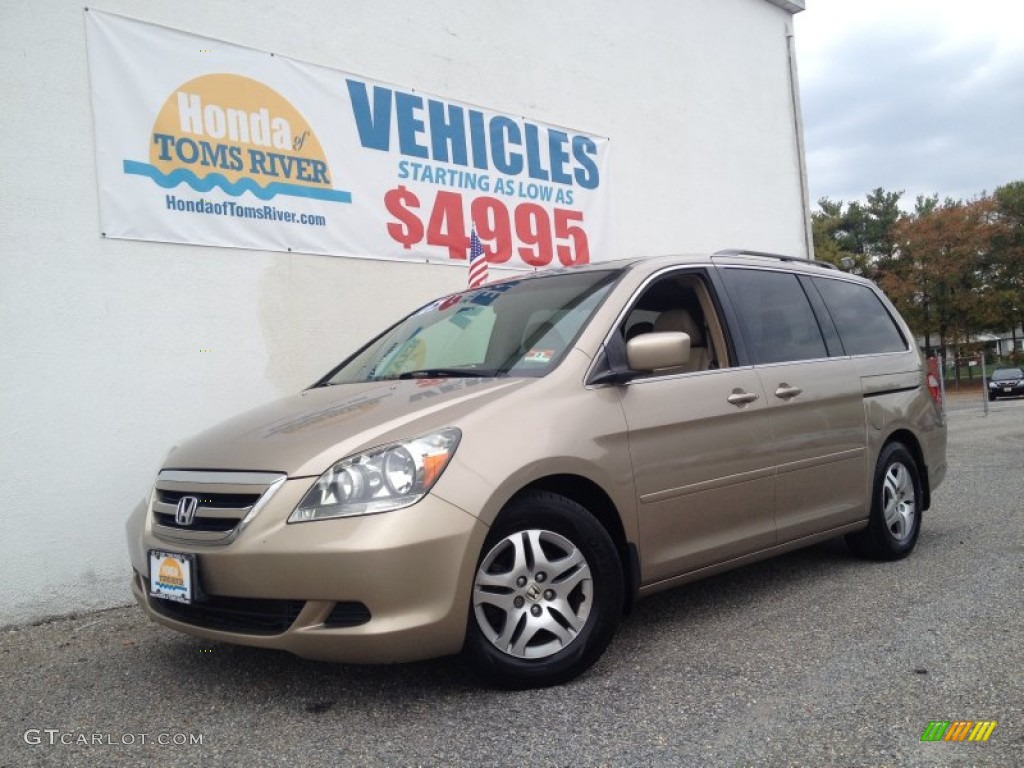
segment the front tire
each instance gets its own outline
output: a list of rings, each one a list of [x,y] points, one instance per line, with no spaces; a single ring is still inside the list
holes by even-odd
[[[584,508],[568,498],[550,492],[530,492],[514,498],[501,513],[485,541],[475,575],[464,654],[473,670],[488,683],[505,688],[543,687],[563,683],[581,674],[600,657],[613,635],[623,611],[625,591],[622,566],[615,546],[605,528]]]
[[[920,531],[923,494],[919,470],[914,455],[901,443],[895,442],[884,446],[877,463],[874,477],[872,503],[868,526],[865,530],[847,535],[846,541],[856,555],[878,560],[896,560],[907,556],[915,547]]]

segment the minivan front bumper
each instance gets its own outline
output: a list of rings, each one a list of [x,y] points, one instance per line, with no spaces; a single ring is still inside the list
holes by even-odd
[[[289,524],[285,521],[314,479],[288,480],[238,537],[225,544],[185,542],[154,533],[150,505],[141,503],[129,520],[127,533],[134,572],[132,593],[151,619],[179,631],[212,640],[288,651],[306,658],[336,662],[379,663],[410,661],[457,653],[464,644],[473,573],[488,527],[465,511],[429,494],[412,507],[373,515]],[[191,606],[149,597],[149,550],[195,554],[197,593]]]

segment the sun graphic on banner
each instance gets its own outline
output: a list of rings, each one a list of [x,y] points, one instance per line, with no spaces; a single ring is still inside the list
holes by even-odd
[[[301,113],[285,98],[259,81],[238,75],[219,73],[201,76],[182,84],[167,98],[154,123],[148,164],[125,160],[125,173],[148,176],[161,187],[170,188],[184,183],[201,193],[217,187],[233,197],[248,192],[265,201],[279,194],[350,203],[350,193],[332,188],[330,168],[320,142]]]

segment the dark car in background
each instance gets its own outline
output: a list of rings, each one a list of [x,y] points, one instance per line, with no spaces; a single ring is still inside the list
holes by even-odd
[[[1020,368],[999,368],[994,371],[990,377],[988,395],[990,401],[994,401],[999,397],[1024,396],[1024,371]]]

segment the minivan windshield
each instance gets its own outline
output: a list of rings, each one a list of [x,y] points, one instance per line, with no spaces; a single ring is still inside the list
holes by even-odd
[[[543,376],[559,362],[618,277],[621,271],[584,270],[540,276],[514,278],[440,299],[426,305],[376,338],[320,382],[320,386],[391,379],[487,376]]]

